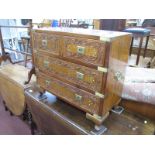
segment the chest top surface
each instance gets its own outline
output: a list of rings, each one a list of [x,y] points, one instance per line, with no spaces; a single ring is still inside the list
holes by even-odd
[[[47,32],[48,33],[53,33],[59,35],[63,35],[80,36],[85,37],[98,40],[102,40],[102,38],[107,38],[112,39],[116,38],[120,36],[129,35],[131,35],[131,33],[130,33],[115,31],[98,30],[90,29],[74,28],[67,28],[61,27],[51,28],[53,27],[48,28],[44,27],[46,28],[42,28],[32,29],[36,32],[43,33]]]

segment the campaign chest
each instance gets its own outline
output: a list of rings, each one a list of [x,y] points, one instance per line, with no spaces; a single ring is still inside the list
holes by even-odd
[[[129,50],[131,41],[131,35],[127,33],[121,32],[108,31],[96,30],[82,29],[72,28],[41,28],[39,29],[34,29],[32,32],[33,59],[35,67],[37,79],[37,83],[40,89],[46,90],[52,93],[68,103],[80,109],[86,113],[86,117],[91,120],[97,125],[100,125],[105,119],[108,116],[110,109],[119,103],[122,90],[126,66],[128,59]]]

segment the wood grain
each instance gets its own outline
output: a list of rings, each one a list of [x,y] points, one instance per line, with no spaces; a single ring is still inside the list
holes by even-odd
[[[140,102],[129,100],[127,100],[123,99],[121,103],[122,106],[129,111],[130,111],[143,116],[153,120],[155,120],[155,106],[151,104],[147,103]]]
[[[11,112],[16,115],[21,115],[23,112],[25,108],[25,103],[24,90],[30,86],[30,85],[34,83],[35,79],[35,77],[33,77],[32,82],[28,85],[24,85],[25,80],[26,82],[27,74],[29,70],[22,66],[16,64],[12,65],[13,64],[7,64],[0,68],[0,92],[3,99],[6,103],[6,105]]]
[[[36,50],[42,51],[44,53],[50,53],[54,55],[58,55],[57,56],[59,55],[60,40],[60,36],[55,35],[43,34],[33,33],[33,49]]]
[[[127,35],[128,36],[123,36],[119,37],[111,43],[109,54],[108,71],[106,84],[105,91],[105,95],[106,95],[103,106],[102,114],[104,114],[108,111],[114,106],[118,104],[121,98],[120,95],[121,97],[122,92],[124,79],[125,75],[126,67],[128,59],[129,51],[131,40],[131,36]]]
[[[86,134],[84,135],[92,134],[91,132],[94,128],[94,124],[90,120],[86,120],[85,113],[70,105],[57,98],[57,97],[47,92],[45,95],[47,96],[47,99],[43,100],[38,100],[39,93],[38,90],[31,87],[31,88],[27,89],[25,93],[27,105],[32,114],[33,121],[37,124],[38,129],[42,134],[71,135],[75,135],[75,134],[79,135]],[[151,135],[154,133],[155,127],[155,122],[152,121],[144,117],[142,117],[138,116],[133,113],[130,113],[125,110],[121,115],[110,113],[109,117],[105,120],[104,125],[109,129],[103,134],[108,135]],[[144,121],[148,121],[145,125]],[[31,90],[30,92],[28,91]]]
[[[103,66],[104,61],[105,59],[104,55],[105,55],[105,43],[102,42],[89,39],[76,38],[70,37],[64,37],[64,42],[63,57],[67,57],[67,58],[83,62],[96,65],[97,66]],[[77,47],[80,46],[85,48],[83,54],[79,54],[77,51]]]
[[[94,92],[96,91],[101,93],[102,89],[101,83],[104,81],[102,81],[105,77],[103,73],[91,68],[86,67],[81,65],[64,61],[60,59],[47,56],[37,53],[38,54],[34,54],[35,59],[35,63],[36,67],[37,68],[41,71],[49,75],[54,76],[58,78],[63,81],[65,78],[65,81],[70,82],[80,88],[89,89]],[[82,78],[78,77],[79,74],[82,74]]]
[[[96,114],[100,117],[104,117],[110,110],[114,106],[119,104],[123,84],[126,65],[128,58],[129,51],[131,39],[131,35],[127,33],[94,30],[68,29],[54,28],[44,29],[38,29],[34,30],[33,35],[37,38],[34,38],[34,47],[33,54],[35,58],[35,65],[37,70],[39,71],[37,75],[37,83],[43,88],[53,93],[58,96],[64,100],[88,113],[92,114]],[[94,107],[89,106],[88,102],[84,101],[83,104],[78,104],[75,101],[75,93],[80,94],[80,95],[76,97],[80,99],[80,96],[84,96],[92,101]],[[104,67],[104,69],[107,69],[107,73],[100,72],[97,67]],[[79,76],[84,76],[82,80],[77,79],[77,71]],[[42,42],[44,45],[44,39],[47,46],[42,47]],[[46,86],[53,81],[52,86]],[[38,42],[35,43],[36,39]]]
[[[57,95],[59,97],[66,101],[67,101],[71,104],[83,110],[92,114],[94,113],[98,114],[100,101],[100,98],[94,95],[82,90],[58,80],[52,77],[50,77],[44,74],[37,72],[37,82],[39,85],[41,87],[46,90],[47,90],[52,93]],[[82,98],[78,100],[76,97],[76,96],[80,96]]]

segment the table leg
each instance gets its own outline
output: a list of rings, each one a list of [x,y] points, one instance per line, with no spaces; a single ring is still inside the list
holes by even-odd
[[[146,40],[144,51],[143,58],[145,58],[146,54],[147,47],[149,39],[149,35],[148,37],[147,35]]]
[[[143,42],[143,37],[140,37],[140,42],[137,56],[136,65],[138,65],[140,57],[142,44]]]
[[[130,48],[130,52],[129,55],[131,55],[133,46],[133,43],[134,37],[132,37]]]

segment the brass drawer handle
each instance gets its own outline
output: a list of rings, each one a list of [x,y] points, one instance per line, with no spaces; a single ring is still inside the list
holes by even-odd
[[[85,52],[85,47],[79,46],[77,46],[77,53],[83,55]]]
[[[78,101],[82,101],[82,96],[77,94],[75,94],[75,100]]]
[[[80,72],[76,72],[76,78],[80,80],[82,80],[84,78],[84,74]]]
[[[42,40],[42,45],[43,47],[47,47],[47,40]]]
[[[47,87],[49,87],[51,82],[50,80],[45,80],[45,83]]]
[[[44,59],[43,65],[44,63],[44,67],[47,67],[45,68],[49,67],[49,61],[45,60]]]

